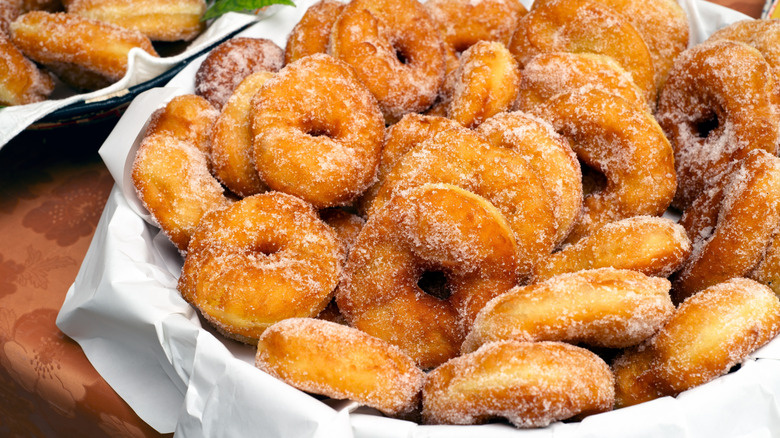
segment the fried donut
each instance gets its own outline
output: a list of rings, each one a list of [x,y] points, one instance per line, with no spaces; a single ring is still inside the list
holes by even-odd
[[[31,61],[24,56],[4,35],[0,32],[0,105],[22,105],[45,100],[52,92],[54,88],[54,82],[48,74],[42,71]]]
[[[218,180],[234,193],[242,197],[250,196],[264,191],[268,188],[260,178],[254,164],[254,153],[252,129],[252,99],[264,83],[274,75],[267,71],[260,71],[251,74],[241,81],[223,107],[221,112],[215,123],[211,141],[210,158],[213,171]]]
[[[596,0],[618,13],[635,28],[647,45],[654,66],[656,87],[660,89],[677,56],[688,47],[689,39],[689,25],[687,15],[680,5],[674,0],[647,0],[643,1],[621,0]],[[548,0],[536,0],[532,6],[536,8],[544,4]]]
[[[502,340],[536,341],[558,341],[609,348],[623,348],[636,345],[652,336],[668,320],[675,308],[669,295],[671,284],[667,279],[647,276],[636,271],[602,268],[559,275],[541,283],[516,287],[488,302],[475,319],[472,329],[462,345],[462,352],[471,352],[487,342]]]
[[[514,234],[517,245],[519,264],[517,274],[519,279],[525,278],[535,263],[551,253],[555,245],[556,223],[552,201],[540,179],[526,163],[525,159],[510,149],[489,146],[481,136],[463,127],[457,129],[442,131],[432,138],[422,143],[405,155],[385,178],[369,210],[369,215],[379,210],[396,195],[412,187],[428,183],[444,183],[456,185],[483,197],[493,204],[506,218]]]
[[[20,16],[10,26],[11,41],[29,58],[53,69],[66,70],[65,74],[58,72],[60,79],[67,80],[73,76],[67,74],[68,68],[73,68],[77,73],[82,72],[96,76],[110,83],[120,80],[127,72],[128,54],[132,48],[138,48],[153,56],[158,56],[150,40],[138,32],[88,18],[66,13],[52,13],[40,11],[32,11]],[[83,87],[89,83],[77,83],[76,86]]]
[[[553,422],[578,416],[582,417],[611,410],[614,402],[614,379],[608,365],[599,357],[586,349],[560,342],[537,342],[500,341],[487,344],[478,350],[451,360],[428,374],[422,393],[424,422],[434,424],[479,424],[498,417],[506,418],[517,427],[527,428],[546,426]]]
[[[465,0],[431,0],[424,3],[426,9],[437,24],[444,43],[456,53],[463,52],[470,47],[480,41],[490,41],[499,42],[505,45],[509,44],[512,34],[519,19],[529,11],[517,0],[488,0],[476,2]]]
[[[423,111],[433,103],[443,82],[445,71],[442,40],[434,22],[430,17],[422,4],[415,0],[352,0],[344,9],[333,27],[328,50],[331,55],[349,64],[360,79],[376,98],[387,122],[396,122],[406,113]]]
[[[289,64],[306,56],[318,53],[327,53],[331,30],[334,24],[344,7],[344,3],[336,0],[320,0],[308,8],[300,20],[293,28],[288,38],[284,53],[284,65]]]
[[[680,221],[693,242],[693,252],[674,278],[673,291],[674,298],[678,302],[701,290],[734,277],[742,277],[748,274],[763,257],[780,222],[780,159],[760,149],[749,152],[731,175],[726,185],[709,190],[700,196],[683,215]]]
[[[273,189],[296,195],[313,204],[318,208],[348,204],[372,183],[380,157],[384,130],[382,115],[375,99],[347,65],[325,54],[314,54],[288,65],[265,84],[253,99],[253,118],[252,122],[255,165],[263,181]]]
[[[670,219],[646,216],[637,216],[607,224],[577,242],[545,258],[534,266],[531,281],[540,282],[564,273],[604,267],[634,270],[651,276],[666,277],[679,269],[692,251],[692,244],[683,227]]]
[[[652,116],[647,112],[637,108],[618,96],[594,89],[586,90],[581,89],[555,96],[543,104],[532,109],[533,113],[550,122],[558,132],[568,139],[571,147],[583,163],[604,175],[607,181],[603,190],[587,194],[584,200],[582,217],[570,234],[567,242],[573,243],[607,223],[629,217],[641,215],[660,215],[664,213],[672,201],[676,188],[673,151],[663,132]]]
[[[131,177],[139,198],[164,233],[181,252],[186,252],[191,237],[201,219],[208,211],[224,207],[229,203],[219,182],[210,175],[206,156],[193,139],[209,137],[206,133],[211,127],[206,121],[216,119],[217,112],[208,104],[202,107],[192,103],[202,99],[194,95],[175,98],[162,109],[155,111],[133,162]],[[187,106],[187,111],[177,110]]]
[[[164,110],[151,118],[147,131],[147,135],[156,134],[162,134],[174,137],[187,142],[199,149],[204,155],[209,156],[213,129],[218,118],[218,111],[207,101],[202,97],[192,94],[184,94],[173,98],[166,105]]]
[[[225,208],[212,211],[203,218],[192,238],[178,284],[178,289],[184,299],[194,305],[217,330],[229,337],[253,345],[265,329],[274,323],[292,317],[314,317],[330,302],[341,271],[340,246],[331,228],[322,222],[311,205],[293,196],[277,192],[267,192],[242,199]]]
[[[754,281],[742,278],[734,278],[725,282],[714,285],[686,299],[658,333],[638,348],[626,350],[612,365],[617,378],[616,401],[618,406],[628,406],[665,395],[674,396],[683,391],[705,383],[725,374],[748,355],[775,337],[780,331],[780,300],[769,288]]]
[[[206,10],[205,0],[69,0],[67,7],[67,12],[139,31],[153,41],[191,41],[205,29],[206,23],[201,19]]]
[[[474,128],[487,119],[494,115],[511,109],[517,97],[520,75],[517,63],[503,44],[499,42],[480,41],[471,46],[461,55],[459,67],[455,74],[454,93],[447,107],[447,116],[469,128]]]
[[[522,157],[530,168],[536,173],[551,199],[556,223],[555,247],[562,243],[574,226],[581,213],[583,197],[580,166],[576,156],[565,138],[555,132],[550,124],[527,113],[513,112],[497,114],[480,125],[476,131],[485,137],[491,145],[511,149]]]
[[[667,135],[675,151],[675,164],[679,185],[673,204],[684,211],[699,194],[716,185],[726,176],[731,162],[742,159],[751,149],[763,149],[776,156],[780,140],[780,95],[776,92],[778,84],[770,66],[756,49],[741,43],[725,40],[696,45],[680,55],[670,73],[665,86],[660,92],[656,116],[659,123]]]
[[[776,75],[780,74],[780,30],[780,21],[773,19],[751,19],[736,22],[718,30],[709,36],[705,42],[710,42],[722,40],[727,40],[745,43],[757,49],[773,69],[776,73]]]
[[[349,255],[336,297],[337,303],[350,325],[398,346],[423,369],[432,368],[457,355],[461,344],[473,318],[487,301],[516,285],[517,250],[514,236],[502,214],[484,198],[448,184],[426,184],[410,189],[395,197],[383,208],[370,215]]]
[[[195,93],[204,97],[218,109],[221,109],[244,78],[255,72],[262,71],[276,72],[282,67],[284,57],[283,50],[272,41],[264,38],[234,37],[220,44],[212,50],[199,67],[195,75]]]
[[[409,357],[393,345],[353,328],[322,320],[306,318],[291,318],[277,323],[265,330],[259,339],[255,363],[259,369],[301,390],[338,399],[349,399],[379,410],[387,415],[394,416],[409,413],[418,406],[424,378],[424,374]]]
[[[540,54],[532,58],[525,66],[522,72],[515,108],[523,111],[527,111],[558,94],[583,88],[594,88],[620,96],[640,108],[651,110],[642,91],[633,81],[628,73],[610,57],[591,53],[552,52]]]
[[[594,0],[571,1],[567,0],[550,0],[534,8],[520,20],[508,48],[518,61],[522,68],[535,56],[542,53],[557,52],[590,53],[602,54],[611,57],[630,74],[633,80],[643,93],[647,102],[655,102],[656,95],[654,66],[647,46],[639,33],[626,19],[612,9]]]

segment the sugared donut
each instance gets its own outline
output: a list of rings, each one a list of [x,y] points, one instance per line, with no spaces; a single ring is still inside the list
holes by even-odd
[[[607,223],[629,217],[641,215],[661,215],[669,206],[676,190],[675,163],[672,148],[658,124],[648,112],[637,108],[618,96],[594,89],[581,90],[556,95],[543,104],[532,109],[531,112],[550,122],[556,130],[569,140],[570,145],[582,163],[599,172],[606,178],[606,185],[603,189],[585,196],[582,217],[570,234],[567,242],[575,242]]]
[[[536,282],[542,281],[564,273],[606,267],[634,270],[652,276],[667,277],[680,268],[692,251],[692,244],[683,227],[670,219],[646,216],[637,216],[607,224],[577,242],[545,258],[534,266],[531,281]]]
[[[137,30],[153,41],[191,41],[205,29],[206,23],[202,18],[206,10],[206,0],[69,0],[67,6],[67,12],[114,24],[124,28]]]
[[[623,0],[596,0],[617,12],[635,28],[647,45],[654,67],[656,78],[656,85],[659,90],[673,64],[675,58],[688,47],[689,39],[689,25],[687,16],[683,8],[674,0],[647,0],[643,1]],[[536,0],[533,5],[534,9],[542,5],[548,0]]]
[[[0,32],[0,105],[22,105],[41,101],[46,99],[54,89],[54,82],[48,74],[40,70],[33,62],[26,58],[22,52]]]
[[[666,395],[674,396],[683,391],[705,383],[725,374],[749,354],[774,338],[780,331],[780,300],[769,288],[754,281],[742,278],[734,278],[725,282],[714,285],[690,297],[681,304],[669,320],[657,334],[639,347],[628,350],[616,359],[612,366],[617,377],[616,398],[617,406],[628,406]]]
[[[742,158],[752,149],[762,149],[777,155],[780,139],[780,96],[777,92],[778,85],[771,68],[759,51],[745,44],[724,40],[698,45],[680,54],[670,73],[665,86],[660,92],[656,116],[674,148],[678,185],[673,205],[686,209],[696,197],[725,177],[731,162]]]
[[[519,19],[527,13],[527,9],[517,0],[487,0],[476,2],[468,0],[431,0],[425,2],[424,6],[435,21],[442,36],[444,44],[452,48],[455,53],[460,53],[480,41],[492,41],[509,44],[512,34]]]
[[[752,19],[746,20],[738,21],[720,29],[709,36],[706,42],[711,42],[721,40],[727,40],[745,43],[757,49],[777,74],[780,73],[780,20],[772,19]]]
[[[515,108],[523,111],[527,111],[558,94],[583,88],[594,88],[620,96],[640,108],[650,109],[650,105],[641,89],[633,81],[630,75],[609,56],[587,53],[552,52],[540,54],[532,58],[525,66],[522,72]]]
[[[221,109],[244,78],[255,72],[262,71],[276,72],[282,67],[284,57],[283,50],[272,41],[264,38],[234,37],[220,44],[211,51],[199,67],[195,75],[195,88],[196,94],[201,95],[214,105],[217,109]]]
[[[325,54],[314,54],[288,65],[265,84],[253,99],[254,161],[262,180],[273,189],[296,195],[313,204],[318,208],[347,204],[364,191],[372,182],[379,162],[384,131],[383,118],[375,99],[353,73],[349,66]]]
[[[285,65],[312,54],[327,52],[332,27],[344,7],[344,3],[337,0],[320,0],[308,8],[300,20],[293,28],[289,36],[285,47],[284,58]]]
[[[571,231],[581,214],[583,196],[580,166],[576,156],[564,137],[554,131],[550,124],[527,113],[517,112],[497,114],[480,125],[476,131],[485,137],[491,145],[511,149],[521,156],[532,170],[536,173],[551,199],[556,223],[555,246],[561,244]]]
[[[140,200],[166,235],[181,252],[186,252],[191,237],[203,216],[209,211],[224,207],[229,203],[219,182],[211,175],[207,158],[195,142],[200,138],[208,138],[211,125],[207,122],[215,120],[217,111],[203,100],[204,105],[196,104],[203,99],[192,94],[175,98],[162,109],[155,111],[133,162],[131,177]],[[187,106],[187,111],[176,110]]]
[[[410,358],[393,345],[353,328],[322,320],[306,318],[292,318],[276,323],[265,330],[259,339],[255,363],[259,369],[303,391],[327,396],[336,399],[349,399],[379,410],[391,416],[409,413],[418,406],[424,375]]]
[[[234,193],[243,197],[263,192],[267,187],[260,177],[254,164],[254,151],[252,129],[252,99],[264,83],[274,75],[267,71],[259,71],[249,75],[239,84],[225,104],[214,126],[211,142],[210,157],[213,173],[224,185]]]
[[[32,11],[19,16],[10,26],[11,40],[27,57],[52,69],[62,79],[71,83],[78,88],[99,88],[122,78],[127,71],[128,55],[131,49],[138,48],[153,56],[157,54],[149,39],[139,32],[96,20],[67,13],[52,13],[41,11]],[[79,75],[91,76],[89,80],[80,80]]]
[[[456,185],[487,199],[504,215],[515,236],[519,262],[517,274],[520,279],[525,278],[535,263],[551,253],[555,246],[556,224],[553,203],[540,179],[520,154],[504,147],[492,147],[478,134],[464,127],[446,130],[425,141],[406,154],[385,177],[368,213],[377,212],[396,195],[412,187],[428,183],[444,183]]]
[[[352,0],[344,9],[333,27],[328,51],[331,55],[349,64],[378,101],[387,122],[397,121],[406,113],[423,111],[433,103],[442,84],[445,71],[442,41],[435,24],[419,1],[413,0]]]
[[[534,8],[520,20],[509,47],[510,52],[514,54],[522,68],[535,56],[542,53],[555,52],[594,53],[610,56],[631,75],[632,79],[643,92],[646,100],[653,103],[656,93],[653,62],[646,44],[635,28],[623,17],[612,9],[595,0],[572,1],[568,0],[550,0]]]
[[[488,301],[516,284],[517,250],[514,236],[502,214],[484,198],[451,185],[441,184],[426,184],[405,191],[369,217],[349,255],[336,297],[339,308],[352,326],[396,345],[424,369],[432,368],[457,355],[468,327],[479,309]]]
[[[671,284],[667,279],[647,276],[636,271],[602,268],[559,275],[541,283],[516,287],[488,302],[475,319],[473,326],[462,347],[462,351],[469,352],[488,342],[502,340],[531,341],[558,341],[609,348],[623,348],[636,345],[654,335],[671,315],[675,308],[669,295]]]
[[[746,276],[763,257],[780,222],[780,159],[758,148],[749,152],[730,175],[724,186],[712,189],[698,197],[682,216],[680,223],[685,228],[693,243],[693,251],[674,279],[674,297],[678,302],[701,290],[734,277]]]
[[[498,42],[480,41],[466,49],[461,56],[459,66],[455,74],[454,92],[447,106],[447,116],[469,128],[474,128],[487,119],[494,115],[511,109],[517,97],[520,75],[518,66],[512,55],[506,48],[503,43]]]
[[[577,416],[581,417],[611,410],[614,402],[614,379],[608,365],[599,357],[586,349],[560,342],[537,342],[500,341],[485,345],[477,351],[453,359],[429,373],[423,387],[423,418],[425,422],[435,424],[478,424],[497,418],[505,418],[518,427],[526,428],[546,426],[553,422]]]
[[[329,302],[341,271],[340,245],[330,227],[322,222],[311,205],[293,196],[277,192],[268,192],[241,199],[226,208],[213,211],[203,218],[192,238],[177,287],[183,298],[199,309],[203,316],[224,335],[253,345],[268,326],[287,318],[316,316]]]

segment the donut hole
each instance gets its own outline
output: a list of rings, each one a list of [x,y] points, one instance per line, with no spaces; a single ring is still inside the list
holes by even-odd
[[[717,113],[713,113],[705,115],[705,116],[697,120],[691,124],[691,130],[693,134],[700,138],[705,138],[709,137],[712,132],[716,130],[719,126],[719,121]]]
[[[334,138],[336,135],[335,128],[332,124],[330,126],[320,122],[316,121],[310,121],[303,124],[302,131],[307,135],[315,138],[319,137],[323,137]]]
[[[394,41],[392,44],[393,51],[398,62],[403,65],[407,65],[411,62],[411,58],[408,54],[412,52],[407,48],[406,48],[402,41]]]
[[[607,178],[603,173],[581,161],[580,164],[582,176],[583,194],[587,196],[594,193],[598,193],[606,189],[607,183]]]
[[[251,252],[266,255],[264,256],[269,256],[281,251],[281,245],[276,242],[267,241],[269,242],[258,242],[251,248]]]
[[[446,274],[442,271],[436,270],[427,270],[422,272],[417,282],[417,286],[425,293],[441,300],[446,300],[451,294]]]

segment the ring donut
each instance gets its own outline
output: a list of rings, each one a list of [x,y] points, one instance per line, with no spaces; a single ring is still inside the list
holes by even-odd
[[[776,75],[780,74],[780,39],[780,21],[773,19],[753,19],[738,21],[720,29],[709,36],[705,42],[712,42],[722,40],[729,40],[744,43],[757,49],[773,69]]]
[[[289,64],[304,57],[317,53],[327,53],[332,27],[344,8],[344,3],[337,0],[319,0],[308,8],[300,20],[293,28],[286,43],[284,55],[284,65]]]
[[[432,368],[457,355],[470,322],[485,302],[516,285],[517,250],[514,236],[502,214],[482,197],[448,184],[424,184],[410,189],[396,196],[381,209],[370,215],[349,255],[336,297],[337,303],[350,325],[397,346],[414,360],[423,369]],[[427,280],[432,287],[426,288],[440,297],[429,294],[424,287]]]
[[[265,84],[254,97],[252,123],[255,165],[263,181],[272,189],[296,195],[320,208],[348,204],[372,183],[379,162],[384,131],[383,118],[376,101],[365,86],[356,77],[348,65],[325,54],[315,54],[288,65]]]

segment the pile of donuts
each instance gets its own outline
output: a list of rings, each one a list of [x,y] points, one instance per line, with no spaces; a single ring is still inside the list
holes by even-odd
[[[282,48],[263,38],[235,38],[216,48],[197,69],[193,94],[178,96],[153,113],[134,160],[132,176],[139,198],[185,259],[177,289],[222,335],[257,346],[256,367],[306,392],[355,401],[390,416],[432,424],[472,424],[505,420],[521,428],[545,426],[677,394],[726,374],[780,332],[778,266],[780,247],[780,104],[776,63],[780,22],[744,21],[719,31],[703,44],[688,48],[688,20],[676,2],[615,0],[537,0],[529,11],[515,0],[352,0],[347,3],[323,0],[308,8]]]
[[[121,79],[128,69],[128,53],[136,47],[155,57],[160,56],[152,42],[190,41],[203,31],[206,22],[201,19],[206,11],[206,0],[3,0],[0,4],[0,105],[5,106],[28,104],[43,101],[50,97],[56,86],[55,78],[74,90],[80,92],[101,89]]]

